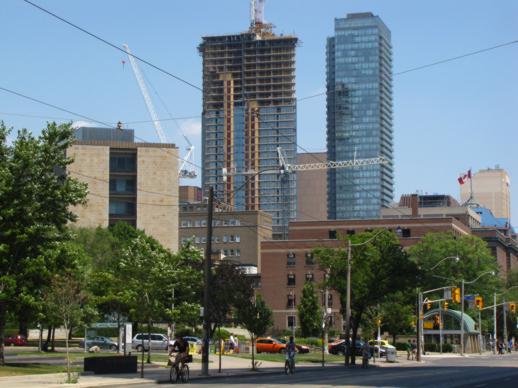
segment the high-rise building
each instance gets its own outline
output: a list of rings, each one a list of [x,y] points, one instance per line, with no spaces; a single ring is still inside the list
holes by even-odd
[[[76,225],[82,227],[106,227],[117,222],[126,222],[144,231],[157,240],[165,247],[173,251],[178,250],[178,149],[174,144],[134,143],[134,130],[122,129],[98,128],[83,127],[76,129],[75,140],[66,153],[74,159],[67,169],[71,176],[88,184],[87,204],[75,206],[72,210],[78,217]]]
[[[239,34],[203,37],[199,49],[203,59],[202,176],[202,184],[205,192],[212,186],[217,200],[227,203],[237,210],[264,210],[272,216],[274,238],[286,237],[288,221],[296,219],[296,183],[295,174],[279,174],[277,147],[282,147],[289,163],[296,163],[296,109],[295,86],[295,50],[298,39],[294,36],[273,34],[271,25],[255,20],[248,31]],[[225,180],[223,175],[224,167],[230,174]]]
[[[319,170],[307,170],[297,171],[297,221],[306,221],[327,220],[327,171],[323,169]],[[298,164],[306,164],[327,162],[327,152],[309,152],[307,153],[297,153]]]
[[[388,164],[352,169],[329,169],[328,174],[328,219],[362,219],[379,217],[381,208],[389,206],[393,197],[393,139],[392,116],[392,58],[391,33],[380,18],[370,13],[348,14],[346,18],[335,19],[335,35],[327,39],[327,140],[328,160],[335,161],[377,157],[382,156],[388,160]]]
[[[501,168],[497,167],[493,169],[490,168],[481,170],[471,176],[472,182],[467,182],[460,186],[461,196],[461,202],[466,202],[470,197],[471,186],[472,188],[472,201],[483,207],[490,209],[495,217],[505,219],[509,221],[511,217],[510,198],[510,179],[506,171]]]

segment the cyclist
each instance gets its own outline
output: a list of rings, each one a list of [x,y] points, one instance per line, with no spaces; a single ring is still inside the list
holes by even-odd
[[[289,341],[286,346],[286,358],[289,363],[290,363],[291,368],[291,372],[292,374],[294,369],[295,363],[295,359],[296,347],[293,336],[290,336]]]
[[[171,348],[169,355],[171,358],[172,353],[177,353],[173,364],[179,371],[183,365],[186,361],[188,357],[189,353],[189,346],[187,341],[180,336],[176,336],[175,342]]]

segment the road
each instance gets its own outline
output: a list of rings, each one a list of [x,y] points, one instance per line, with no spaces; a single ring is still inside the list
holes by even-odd
[[[373,367],[367,370],[359,368],[345,369],[341,366],[329,367],[324,369],[316,368],[309,370],[300,370],[291,376],[287,376],[280,372],[276,374],[268,373],[251,376],[238,377],[215,378],[200,380],[192,380],[189,386],[194,387],[227,387],[231,386],[240,387],[285,387],[290,384],[299,387],[333,387],[337,386],[356,387],[463,387],[477,388],[490,387],[509,388],[518,386],[518,354],[502,356],[461,357],[439,358],[427,359],[423,365],[415,366],[405,366]],[[144,384],[132,386],[139,387],[150,387],[155,385]],[[169,385],[166,381],[160,385]]]

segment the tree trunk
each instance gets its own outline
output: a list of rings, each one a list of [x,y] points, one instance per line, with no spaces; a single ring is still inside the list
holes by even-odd
[[[52,327],[52,332],[51,347],[51,351],[54,352],[55,350],[55,334],[56,328],[54,327]]]
[[[351,365],[355,365],[356,351],[356,344],[357,332],[358,328],[356,324],[354,323],[353,322],[352,329],[351,348],[352,349],[351,354]]]
[[[49,346],[51,339],[52,327],[50,324],[47,328],[47,337],[45,342],[42,347],[42,351],[43,350],[46,352],[48,352]]]
[[[5,311],[6,310],[0,309],[0,366],[6,365],[5,364],[4,349],[5,349],[4,345],[5,325],[5,319],[6,313],[5,315]]]
[[[19,323],[19,327],[18,334],[25,336],[26,339],[28,336],[28,334],[27,323],[24,321],[20,321]]]
[[[149,318],[148,321],[148,351],[147,362],[148,364],[151,363],[151,318]]]
[[[64,323],[65,333],[66,333],[65,338],[66,355],[67,367],[67,383],[71,383],[71,376],[70,365],[69,346],[69,340],[68,326],[65,321]]]
[[[392,337],[393,341],[393,345],[395,346],[397,338],[397,334],[393,334]]]
[[[252,370],[256,371],[255,360],[255,341],[254,336],[255,335],[251,334],[251,338],[252,354]]]

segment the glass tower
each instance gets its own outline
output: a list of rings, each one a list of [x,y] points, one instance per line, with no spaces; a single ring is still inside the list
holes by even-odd
[[[242,34],[203,37],[199,50],[203,58],[203,108],[202,131],[203,162],[202,183],[205,191],[212,185],[217,200],[228,204],[236,210],[264,210],[272,215],[273,237],[277,239],[287,238],[288,221],[296,219],[296,174],[280,174],[277,147],[282,148],[289,163],[296,163],[296,109],[295,86],[295,52],[297,41],[296,36],[274,35],[269,24],[255,24],[248,32]],[[231,173],[224,179],[223,168]]]
[[[390,31],[379,17],[369,13],[348,14],[346,18],[335,19],[335,35],[327,39],[326,57],[327,117],[327,144],[328,160],[336,161],[369,158],[382,156],[389,160],[388,164],[367,167],[336,169],[328,169],[328,219],[355,219],[378,218],[380,214],[380,209],[389,205],[393,197],[393,139],[392,116],[392,52]]]

